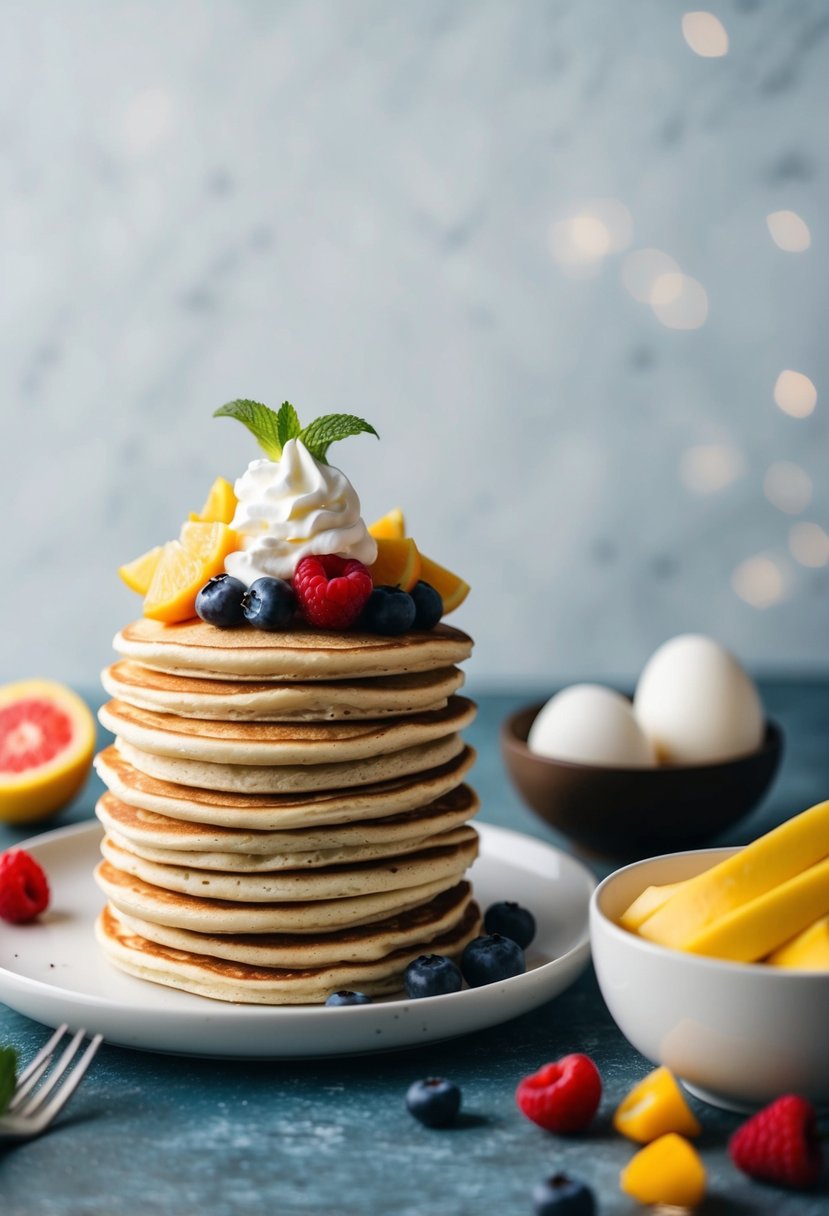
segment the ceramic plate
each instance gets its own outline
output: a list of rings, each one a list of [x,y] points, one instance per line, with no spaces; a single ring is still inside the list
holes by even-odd
[[[539,840],[487,824],[478,824],[482,851],[470,874],[481,908],[501,899],[515,900],[534,911],[539,932],[527,952],[528,972],[500,983],[424,1000],[388,1000],[361,1007],[267,1007],[220,1002],[146,982],[117,971],[99,952],[92,929],[103,899],[91,876],[99,856],[100,825],[95,821],[46,833],[22,844],[45,867],[52,890],[51,908],[38,922],[23,926],[4,926],[0,939],[0,997],[8,1006],[50,1027],[65,1022],[99,1032],[111,1043],[144,1050],[207,1056],[266,1058],[315,1057],[407,1048],[497,1025],[547,1002],[573,983],[589,959],[588,906],[595,879],[580,862]]]

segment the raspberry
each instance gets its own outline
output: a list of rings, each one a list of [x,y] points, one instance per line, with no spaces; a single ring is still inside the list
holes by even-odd
[[[571,1054],[558,1061],[546,1064],[536,1073],[524,1078],[516,1089],[516,1101],[523,1114],[546,1130],[564,1134],[581,1132],[589,1125],[598,1108],[602,1091],[601,1077],[593,1061],[584,1054]]]
[[[49,886],[44,872],[36,860],[23,849],[12,849],[0,855],[0,918],[13,923],[23,923],[33,920],[49,905]]]
[[[729,1152],[735,1166],[753,1178],[796,1189],[807,1189],[817,1184],[822,1174],[822,1159],[817,1133],[815,1108],[807,1101],[793,1093],[781,1097],[759,1111],[738,1128],[729,1141]]]
[[[372,577],[367,567],[358,561],[333,555],[304,557],[298,564],[294,574],[293,585],[300,607],[309,622],[321,628],[330,629],[346,629],[355,623],[373,589]]]

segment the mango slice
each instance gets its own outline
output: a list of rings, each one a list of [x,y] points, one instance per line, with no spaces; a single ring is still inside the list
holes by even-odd
[[[225,478],[217,477],[211,487],[204,505],[199,513],[190,513],[190,521],[209,523],[217,522],[228,524],[232,522],[236,510],[237,500],[233,487]]]
[[[777,827],[730,857],[686,882],[659,908],[640,925],[639,933],[653,942],[680,949],[692,949],[691,943],[704,941],[705,930],[744,905],[753,901],[792,879],[829,856],[829,800],[815,806]],[[792,935],[808,923],[802,920],[787,935]],[[829,909],[815,910],[812,920]],[[782,942],[779,937],[766,952]]]
[[[633,902],[620,917],[619,924],[630,932],[637,932],[643,923],[660,908],[665,904],[670,897],[684,885],[686,880],[673,883],[648,886]]]
[[[765,960],[769,965],[788,968],[829,971],[829,914],[816,921],[776,950]]]
[[[679,1086],[670,1070],[662,1066],[655,1069],[630,1091],[617,1108],[613,1117],[613,1128],[628,1138],[641,1143],[648,1143],[670,1132],[686,1136],[698,1136],[702,1129],[689,1107]]]
[[[693,1208],[703,1201],[706,1187],[706,1173],[700,1158],[695,1149],[682,1137],[674,1133],[669,1133],[653,1141],[636,1154],[620,1174],[620,1185],[622,1190],[642,1204],[659,1204]]]
[[[147,593],[162,552],[162,546],[159,545],[120,567],[118,573],[124,583],[132,590],[143,596]]]
[[[375,586],[398,586],[407,591],[411,590],[420,577],[421,571],[421,557],[412,538],[379,538],[377,542],[378,552],[376,560],[369,568]]]
[[[686,940],[683,947],[688,952],[734,961],[753,962],[761,959],[829,911],[829,857],[753,900],[743,904]]]
[[[152,581],[145,597],[143,610],[146,617],[167,623],[176,623],[195,617],[195,601],[199,590],[213,576],[223,572],[225,556],[240,547],[239,536],[223,523],[188,522],[182,526],[180,541],[171,541],[164,545]]]
[[[400,508],[393,508],[385,515],[371,524],[368,528],[370,535],[376,539],[403,539],[406,535],[404,516]]]

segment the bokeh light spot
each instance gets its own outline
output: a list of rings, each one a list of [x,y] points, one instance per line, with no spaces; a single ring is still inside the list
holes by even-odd
[[[781,410],[792,417],[800,419],[810,416],[814,411],[817,399],[817,391],[813,382],[804,374],[787,368],[779,374],[774,389],[774,400]]]
[[[733,571],[731,580],[732,588],[739,597],[752,607],[760,609],[769,607],[779,602],[785,595],[785,581],[783,573],[776,561],[766,555],[758,555],[742,561]]]
[[[789,533],[789,549],[795,559],[802,565],[815,568],[824,566],[829,563],[829,536],[818,523],[802,521],[793,525]]]
[[[657,319],[668,328],[680,330],[687,330],[699,328],[705,323],[708,313],[708,298],[704,287],[695,279],[680,272],[670,272],[658,276],[653,283],[650,295],[650,302]]]
[[[706,11],[689,11],[682,16],[682,32],[688,46],[697,54],[703,57],[721,57],[727,54],[729,46],[728,34],[721,22],[713,13]]]
[[[644,303],[650,303],[655,281],[662,276],[679,273],[679,266],[666,252],[653,248],[645,248],[631,252],[626,256],[622,265],[622,281],[629,294],[635,299]]]
[[[724,444],[709,444],[692,446],[683,453],[680,462],[680,477],[686,487],[693,492],[701,495],[715,493],[725,488],[740,476],[744,470],[744,462],[742,454],[736,449]]]
[[[790,210],[782,210],[768,214],[766,218],[768,229],[774,243],[782,250],[789,252],[802,252],[809,248],[811,241],[811,234],[808,226],[798,214]]]

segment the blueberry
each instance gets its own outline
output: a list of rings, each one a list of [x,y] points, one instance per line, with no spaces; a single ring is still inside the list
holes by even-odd
[[[424,581],[420,580],[415,585],[410,594],[415,604],[416,613],[413,628],[421,630],[430,630],[440,621],[444,612],[443,600],[434,587]]]
[[[360,623],[367,631],[388,635],[400,635],[413,627],[416,614],[415,603],[411,595],[397,587],[381,585],[373,589],[364,607]]]
[[[244,625],[244,617],[242,607],[242,600],[246,590],[244,583],[228,574],[220,574],[210,579],[199,591],[196,598],[195,606],[198,616],[206,622],[222,628]]]
[[[405,991],[410,998],[418,998],[458,992],[462,986],[462,975],[456,964],[446,956],[431,954],[419,956],[408,965],[403,976]]]
[[[594,1216],[596,1209],[593,1193],[585,1184],[562,1173],[557,1173],[534,1186],[533,1192],[533,1209],[535,1216]]]
[[[486,936],[480,936],[474,939],[466,946],[461,959],[461,970],[464,978],[471,987],[477,987],[509,978],[524,973],[526,969],[523,951],[513,940],[500,934],[496,933]]]
[[[443,1127],[453,1122],[457,1115],[461,1104],[461,1092],[457,1085],[445,1078],[429,1078],[416,1081],[409,1087],[406,1097],[406,1106],[410,1113],[420,1122],[428,1127]]]
[[[325,1002],[326,1006],[333,1006],[363,1005],[372,1003],[371,997],[363,993],[347,990],[341,990],[333,992],[329,995]]]
[[[516,902],[504,901],[490,905],[485,914],[484,921],[485,931],[489,934],[497,933],[509,938],[523,950],[530,944],[536,934],[536,922],[532,914]]]
[[[294,617],[296,605],[296,598],[293,588],[286,581],[277,578],[263,577],[251,583],[242,601],[242,609],[246,620],[255,627],[264,630],[284,630],[290,626]]]

